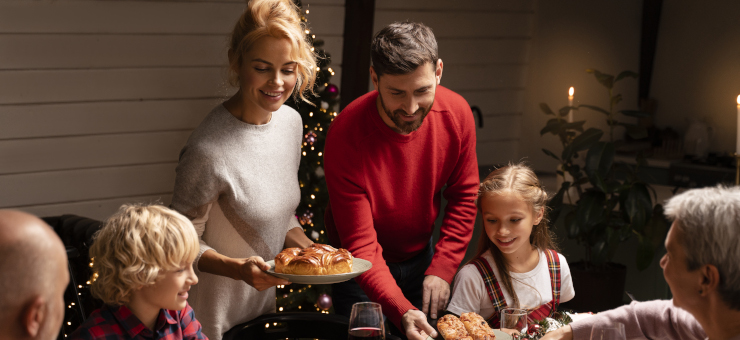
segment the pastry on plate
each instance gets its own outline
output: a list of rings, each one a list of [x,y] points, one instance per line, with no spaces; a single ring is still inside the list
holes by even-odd
[[[326,275],[348,273],[352,272],[352,268],[353,256],[345,249],[337,249],[329,245],[315,243],[305,249],[293,248],[289,248],[285,249],[275,257],[275,272],[279,273],[299,275]]]

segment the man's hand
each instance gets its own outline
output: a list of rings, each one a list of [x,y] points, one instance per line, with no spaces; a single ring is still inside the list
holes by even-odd
[[[450,285],[443,279],[433,275],[427,275],[423,282],[423,302],[422,309],[423,313],[429,315],[433,319],[437,319],[438,311],[446,309],[450,293]]]
[[[573,334],[572,329],[570,325],[567,325],[548,333],[541,339],[544,340],[573,340]]]
[[[239,264],[237,270],[238,277],[236,279],[242,280],[259,291],[262,291],[277,285],[288,285],[290,282],[263,272],[271,267],[259,256],[253,256],[245,259],[239,259]]]
[[[420,311],[416,310],[409,310],[403,315],[401,323],[406,335],[409,340],[426,340],[427,336],[431,336],[433,338],[437,338],[437,332],[427,321],[426,315]]]

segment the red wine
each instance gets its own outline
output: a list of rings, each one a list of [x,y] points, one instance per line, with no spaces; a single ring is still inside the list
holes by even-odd
[[[379,328],[361,327],[360,328],[350,329],[348,340],[384,340],[385,336]]]

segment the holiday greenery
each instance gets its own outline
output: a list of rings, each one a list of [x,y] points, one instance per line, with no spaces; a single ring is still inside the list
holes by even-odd
[[[324,42],[316,37],[308,28],[305,33],[318,57],[317,63],[316,96],[309,96],[311,103],[300,100],[288,99],[287,105],[297,110],[301,115],[304,126],[303,132],[302,155],[298,176],[301,193],[301,201],[296,211],[297,217],[308,237],[314,242],[328,244],[328,238],[325,231],[324,222],[324,212],[328,202],[328,194],[324,177],[323,162],[323,153],[326,135],[330,123],[337,114],[334,110],[338,102],[338,87],[330,82],[330,78],[334,75],[334,71],[329,67],[331,61],[330,56],[323,48]],[[316,311],[328,313],[331,308],[332,304],[328,285],[313,285],[291,284],[290,286],[277,286],[277,306],[278,312],[289,311]],[[307,22],[306,16],[302,14],[302,21]],[[301,7],[300,1],[296,0],[296,4]],[[305,15],[310,12],[305,10]]]
[[[530,320],[530,324],[528,325],[527,334],[522,334],[521,339],[530,339],[534,340],[541,339],[546,333],[567,325],[573,321],[568,313],[573,314],[572,311],[567,312],[563,311],[558,312],[555,312],[552,318],[549,317],[542,320]]]

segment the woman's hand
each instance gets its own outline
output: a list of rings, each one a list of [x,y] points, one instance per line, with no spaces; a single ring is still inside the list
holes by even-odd
[[[242,280],[259,291],[262,291],[276,285],[289,285],[289,281],[273,276],[263,271],[271,267],[259,256],[254,256],[247,258],[233,258],[217,253],[214,249],[209,249],[202,254],[198,263],[198,267],[200,271],[231,278],[237,280]]]
[[[518,331],[514,329],[510,329],[502,328],[499,330],[510,335],[513,339],[517,339],[519,338],[521,333]]]
[[[573,340],[573,333],[572,329],[570,325],[567,325],[546,334],[541,340]]]
[[[286,280],[276,277],[265,272],[271,267],[266,263],[262,257],[258,256],[254,256],[244,259],[237,259],[238,264],[236,269],[237,279],[242,280],[259,291],[262,291],[277,285],[287,285],[291,283]]]

